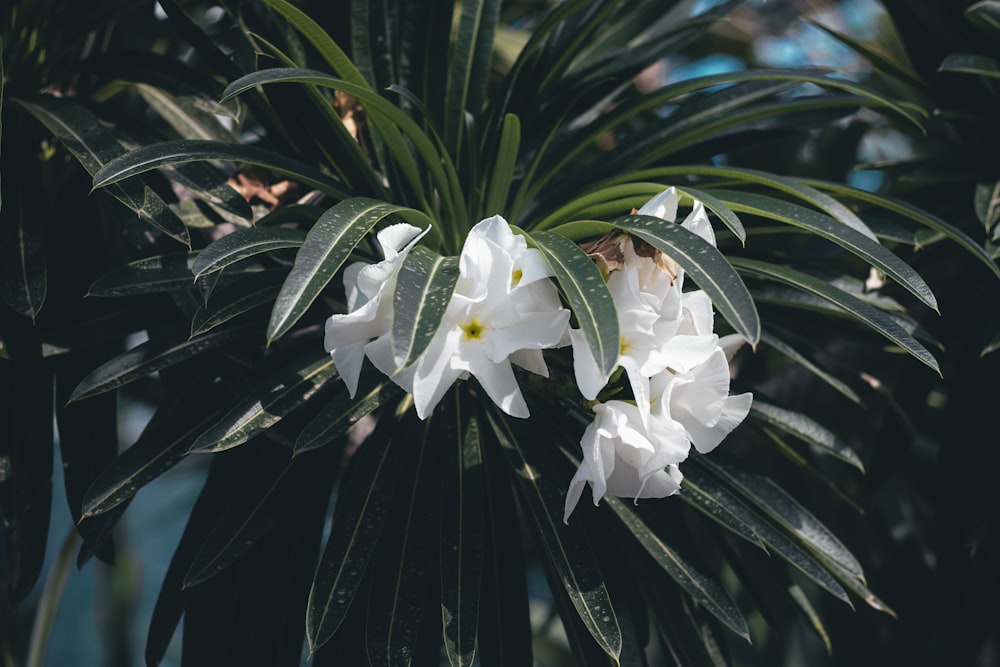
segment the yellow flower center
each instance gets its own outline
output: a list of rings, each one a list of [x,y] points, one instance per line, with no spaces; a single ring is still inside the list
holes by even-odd
[[[518,285],[523,276],[523,273],[521,269],[513,269],[512,274],[511,286],[513,287]]]
[[[461,328],[465,335],[465,340],[481,340],[482,334],[485,328],[479,320],[475,316],[470,321],[462,325]]]
[[[620,355],[625,355],[629,351],[631,346],[629,342],[623,337],[621,337],[620,342]]]

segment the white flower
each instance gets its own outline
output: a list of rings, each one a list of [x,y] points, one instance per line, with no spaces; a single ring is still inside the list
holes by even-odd
[[[593,501],[596,507],[607,492],[617,497],[638,498],[666,497],[679,491],[682,476],[674,458],[682,453],[677,449],[684,449],[680,461],[686,456],[686,447],[675,448],[685,438],[682,431],[669,440],[651,438],[635,405],[618,401],[610,401],[593,407],[596,418],[587,428],[582,438],[583,459],[567,490],[564,513],[564,523],[568,521],[580,498],[587,481],[591,484]]]
[[[422,231],[408,224],[396,224],[381,230],[376,237],[385,259],[375,264],[359,262],[349,265],[344,272],[344,281],[348,310],[348,314],[334,314],[326,321],[324,347],[330,352],[338,371],[348,388],[352,399],[356,393],[366,345],[369,341],[391,331],[393,294],[399,267],[408,252],[430,229]]]
[[[500,215],[479,222],[469,233],[459,260],[459,278],[440,327],[423,355],[411,368],[396,369],[393,362],[390,335],[384,335],[366,347],[366,352],[374,364],[412,394],[418,416],[425,419],[455,381],[473,376],[496,404],[509,415],[527,418],[528,410],[516,380],[511,363],[546,377],[548,372],[540,350],[558,346],[564,337],[570,314],[561,304],[554,284],[548,279],[552,274],[539,251],[528,248],[523,238],[512,233],[506,221]]]
[[[752,402],[752,393],[729,396],[730,376],[726,353],[723,347],[717,345],[715,350],[702,362],[685,373],[674,373],[667,371],[651,379],[651,391],[653,398],[651,424],[676,423],[683,429],[690,443],[702,454],[709,453],[734,429],[746,418]]]
[[[686,371],[707,357],[716,344],[713,335],[713,313],[710,298],[701,290],[683,293],[683,271],[669,256],[645,246],[641,255],[633,238],[622,237],[622,268],[611,273],[606,282],[618,312],[621,348],[615,366],[626,370],[635,399],[640,406],[647,404],[650,396],[648,378],[669,368]],[[602,374],[580,331],[570,330],[573,347],[574,371],[581,394],[592,401],[608,381],[610,374]],[[646,203],[637,213],[661,218],[672,224],[676,218],[679,196],[674,188],[669,188]],[[715,245],[715,238],[703,205],[696,201],[691,212],[680,225]],[[649,411],[641,409],[644,420]]]

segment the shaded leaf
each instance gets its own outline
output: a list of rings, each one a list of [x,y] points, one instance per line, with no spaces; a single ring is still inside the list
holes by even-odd
[[[281,227],[253,227],[247,229],[237,230],[214,241],[200,252],[191,266],[192,272],[198,277],[224,268],[240,260],[257,254],[279,249],[301,247],[306,237],[306,232],[296,229],[289,229]]]
[[[521,133],[519,118],[513,114],[509,114],[504,117],[497,151],[497,155],[487,190],[487,196],[482,213],[485,217],[504,213],[516,165]]]
[[[273,301],[277,296],[283,274],[268,272],[260,272],[232,282],[214,290],[208,300],[199,307],[192,316],[191,337],[196,337],[236,317]]]
[[[484,496],[485,472],[478,416],[463,411],[459,392],[451,392],[456,399],[454,412],[434,415],[436,420],[449,420],[446,433],[442,440],[442,465],[440,544],[441,609],[445,652],[452,667],[471,667],[475,656],[477,629],[479,624],[480,590],[485,544],[485,500]]]
[[[256,331],[256,327],[244,326],[230,328],[188,339],[177,337],[171,339],[147,341],[103,364],[86,376],[75,389],[70,397],[70,401],[77,401],[118,388],[136,380],[247,336]]]
[[[841,308],[849,314],[895,343],[940,374],[938,363],[931,353],[900,326],[896,320],[877,308],[820,279],[790,268],[743,258],[732,258],[730,263],[738,269],[750,275],[780,282],[792,286],[819,297]]]
[[[937,301],[930,289],[919,275],[908,265],[872,238],[839,224],[829,217],[806,208],[780,200],[755,194],[731,191],[715,191],[734,209],[780,221],[805,229],[833,242],[875,266],[890,276],[904,288],[931,308],[937,311]]]
[[[736,534],[747,540],[745,529],[734,528],[734,521],[741,522],[760,539],[748,540],[756,546],[764,544],[769,552],[778,555],[828,592],[850,606],[850,601],[845,591],[827,565],[814,558],[806,549],[748,503],[752,501],[745,490],[733,492],[723,485],[728,477],[716,466],[708,466],[703,456],[689,457],[684,471],[685,477],[680,497],[686,500],[684,487],[697,486],[700,494],[712,500],[711,505],[701,501],[689,503],[694,507]],[[712,506],[723,507],[727,512],[721,513],[712,510]]]
[[[871,204],[903,216],[944,235],[958,244],[990,269],[993,274],[1000,279],[1000,269],[983,248],[961,230],[942,219],[907,202],[832,182],[803,179],[801,181],[815,187]]]
[[[309,595],[306,620],[306,633],[311,653],[332,639],[347,615],[373,555],[401,474],[409,459],[405,454],[410,444],[407,430],[415,427],[411,420],[398,426],[398,432],[380,435],[378,430],[355,454],[349,479],[340,493],[331,531]]]
[[[811,360],[784,341],[767,331],[762,331],[761,341],[808,370],[854,403],[861,405],[861,399],[849,386],[820,367]]]
[[[183,138],[210,140],[225,142],[235,142],[237,139],[233,132],[225,128],[215,114],[206,110],[194,100],[175,95],[161,88],[144,83],[133,84],[147,104]]]
[[[696,570],[649,528],[635,512],[630,509],[617,497],[607,496],[605,499],[611,509],[646,551],[687,593],[731,630],[749,642],[750,638],[747,623],[736,604],[718,582]]]
[[[332,359],[325,355],[316,361],[314,354],[286,365],[281,371],[265,379],[254,388],[213,426],[200,434],[190,448],[190,452],[206,453],[217,452],[239,446],[275,425],[287,415],[303,405],[337,375]]]
[[[77,104],[60,100],[39,99],[36,104],[18,99],[16,103],[28,111],[54,134],[93,177],[107,164],[131,155],[117,140],[111,131],[86,109]],[[190,248],[190,237],[185,226],[156,193],[139,180],[121,183],[110,189],[111,194],[146,221]]]
[[[955,53],[947,56],[939,67],[937,71],[972,74],[995,79],[1000,79],[1000,65],[996,59],[991,57],[967,53]]]
[[[363,373],[358,391],[353,398],[345,392],[340,392],[330,400],[320,413],[303,427],[294,445],[294,452],[296,456],[303,452],[326,445],[343,435],[363,417],[370,414],[381,406],[403,395],[403,390],[379,373]]]
[[[795,436],[828,454],[853,466],[864,473],[863,465],[857,454],[844,442],[833,433],[806,415],[781,408],[763,401],[756,396],[750,410],[750,415],[785,432]]]
[[[430,586],[434,584],[439,557],[437,527],[439,491],[439,462],[436,457],[440,440],[439,422],[437,418],[410,426],[406,468],[409,474],[400,479],[372,565],[372,587],[367,606],[366,641],[369,660],[373,665],[409,664],[413,659],[418,638],[424,623],[425,600]],[[434,633],[436,647],[440,646],[440,630]]]
[[[493,49],[494,35],[499,17],[501,3],[497,0],[468,0],[462,3],[462,8],[450,55],[444,104],[445,109],[444,138],[449,151],[453,155],[460,155],[462,133],[465,128],[465,113],[479,114],[484,99]]]
[[[41,175],[37,169],[37,162],[30,156],[31,162],[16,168],[4,169],[0,199],[0,295],[5,303],[18,313],[34,320],[43,307],[48,289],[48,272],[45,243],[44,224],[49,215],[46,204],[47,199],[41,186]],[[8,151],[9,164],[20,155],[11,156]]]
[[[89,487],[82,501],[82,516],[91,517],[107,512],[128,501],[143,487],[182,460],[195,437],[218,418],[217,401],[207,394],[190,391],[178,399],[159,408],[134,444],[125,450],[100,473]]]
[[[174,140],[141,147],[109,161],[94,172],[94,188],[108,187],[135,175],[169,165],[200,160],[224,160],[254,164],[277,172],[337,199],[342,199],[349,196],[336,179],[309,165],[269,150],[247,144],[231,144],[206,140]]]
[[[597,563],[586,536],[578,523],[566,524],[562,521],[563,507],[563,488],[554,484],[555,480],[543,474],[526,459],[523,446],[510,429],[505,418],[489,407],[487,414],[491,429],[514,471],[514,475],[521,497],[531,516],[529,524],[535,528],[535,537],[545,549],[548,563],[554,570],[577,614],[590,634],[607,654],[617,661],[621,651],[621,632]]]

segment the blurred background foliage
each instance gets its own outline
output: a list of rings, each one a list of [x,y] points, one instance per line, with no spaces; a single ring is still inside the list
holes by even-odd
[[[80,520],[87,480],[138,438],[170,380],[170,369],[82,403],[65,405],[71,390],[95,367],[169,325],[168,310],[187,307],[164,295],[131,296],[126,306],[108,299],[81,298],[100,276],[153,248],[178,250],[170,236],[185,228],[199,246],[212,240],[212,231],[178,224],[177,195],[167,178],[151,173],[132,212],[103,193],[91,195],[91,178],[45,127],[6,100],[46,94],[80,101],[81,112],[106,121],[137,145],[179,135],[152,86],[237,126],[247,112],[239,103],[211,105],[239,71],[251,71],[270,57],[248,47],[226,4],[181,2],[190,23],[169,19],[159,4],[121,0],[94,2],[12,0],[0,10],[3,81],[0,283],[11,285],[9,273],[44,262],[50,278],[4,294],[0,317],[0,427],[4,444],[31,439],[31,475],[9,483],[10,458],[0,458],[3,512],[16,507],[19,525],[4,519],[10,553],[46,554],[20,563],[0,557],[2,648],[8,663],[28,653],[50,664],[139,665],[156,595],[207,470],[207,461],[193,456],[138,495],[110,541],[99,539],[109,523]],[[793,615],[782,600],[747,615],[754,645],[724,637],[730,661],[738,665],[1000,665],[1000,501],[995,491],[1000,460],[991,417],[1000,396],[998,282],[987,269],[933,231],[921,228],[907,257],[937,294],[942,316],[914,311],[914,328],[941,362],[941,379],[903,354],[888,354],[832,319],[798,312],[795,342],[844,383],[831,383],[776,354],[741,355],[738,380],[791,409],[818,415],[858,452],[866,472],[844,471],[835,460],[812,458],[768,429],[746,427],[723,445],[733,461],[752,460],[806,505],[849,546],[865,567],[868,585],[896,612],[894,617],[861,604],[854,610],[798,581],[769,581],[766,586],[809,591],[808,601]],[[997,256],[1000,229],[1000,3],[902,0],[782,1],[741,2],[691,47],[644,70],[634,84],[640,93],[688,78],[760,67],[830,67],[926,114],[925,133],[891,115],[863,109],[764,126],[756,140],[721,146],[715,164],[765,170],[820,182],[845,183],[916,206],[955,225]],[[539,564],[528,563],[536,665],[576,664]],[[545,3],[517,0],[503,4],[493,60],[493,82],[506,72],[543,14]],[[255,193],[253,218],[293,196],[251,171],[237,182]],[[349,28],[332,3],[310,2],[303,6],[341,44],[351,43]],[[857,194],[850,203],[868,221],[896,230],[899,216]],[[799,253],[800,262],[823,253],[813,244],[773,243],[761,235],[749,251]],[[685,526],[694,542],[729,548],[675,505],[663,511]],[[648,113],[602,138],[605,148],[657,125],[657,113]],[[231,64],[204,61],[198,34],[207,35],[232,56]],[[180,664],[182,632],[176,633],[161,664]],[[43,374],[15,362],[23,354],[47,359]],[[74,524],[98,552],[77,552]],[[58,426],[58,457],[52,462],[52,404]],[[687,4],[700,12],[724,3],[701,0]],[[653,649],[649,664],[670,664],[668,656]],[[783,306],[761,302],[762,319]],[[725,556],[705,555],[725,573]],[[753,573],[760,563],[737,561]],[[777,447],[785,456],[760,456]],[[275,24],[250,29],[288,30]],[[132,225],[136,213],[149,224]],[[756,609],[737,596],[743,610]]]

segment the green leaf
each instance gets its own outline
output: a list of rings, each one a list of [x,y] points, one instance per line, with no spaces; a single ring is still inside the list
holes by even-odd
[[[576,244],[558,234],[543,231],[531,234],[529,238],[539,249],[552,270],[577,321],[583,336],[602,375],[609,375],[616,367],[621,344],[617,310],[599,269]]]
[[[202,250],[191,267],[196,277],[220,270],[244,258],[282,248],[293,248],[302,246],[306,237],[306,232],[302,230],[277,227],[254,227],[245,229],[237,230],[218,239]]]
[[[844,396],[858,405],[863,405],[860,397],[846,384],[816,364],[811,360],[784,341],[767,331],[762,331],[761,341],[806,369],[818,377]]]
[[[203,432],[191,446],[190,451],[199,453],[218,452],[238,446],[270,428],[307,401],[337,375],[331,358],[325,354],[320,360],[308,361],[312,356],[287,365],[279,372],[260,383],[230,410],[215,425]]]
[[[164,173],[174,182],[183,187],[200,200],[209,204],[216,213],[225,220],[244,227],[252,223],[253,211],[249,204],[237,190],[229,184],[228,179],[222,172],[206,162],[187,162],[163,168]],[[181,206],[183,202],[179,202],[174,206]]]
[[[368,82],[346,54],[332,38],[309,16],[286,0],[263,0],[265,4],[279,13],[315,47],[323,58],[340,77],[354,84],[370,89]]]
[[[402,396],[403,390],[379,373],[363,373],[358,391],[353,398],[345,392],[341,392],[331,399],[319,414],[303,427],[294,445],[294,456],[302,453],[325,445],[342,436],[363,417],[370,414],[381,406]]]
[[[2,174],[6,206],[0,207],[0,293],[4,302],[16,312],[34,320],[44,305],[48,289],[48,275],[45,240],[43,226],[46,218],[45,197],[34,197],[44,194],[39,181],[31,182],[27,180],[41,175],[35,169],[31,170],[26,166]]]
[[[1000,181],[993,183],[981,183],[977,184],[974,197],[974,206],[977,217],[983,225],[987,233],[994,229],[1000,221]]]
[[[397,426],[397,432],[382,438],[378,431],[354,456],[350,480],[340,492],[330,534],[309,595],[306,620],[307,639],[312,653],[331,639],[345,618],[374,554],[399,479],[409,459],[406,453],[415,424],[410,420]]]
[[[445,109],[444,138],[450,154],[458,156],[461,152],[462,131],[465,127],[465,114],[479,115],[485,95],[493,49],[493,43],[501,4],[499,0],[465,0],[462,4],[462,10],[450,55],[444,104]]]
[[[669,223],[660,218],[644,215],[629,215],[612,220],[611,224],[636,236],[664,252],[680,265],[710,298],[715,308],[745,340],[755,347],[760,337],[760,321],[752,298],[742,280],[724,256],[711,244],[678,224]]]
[[[438,330],[450,300],[459,275],[458,257],[443,257],[422,246],[416,246],[407,255],[400,266],[393,301],[392,345],[397,369],[403,369],[416,362],[424,352]]]
[[[280,281],[283,275],[273,272],[258,272],[232,282],[214,290],[207,301],[199,306],[192,316],[191,337],[200,335],[236,317],[268,303],[273,302],[280,290]]]
[[[824,560],[835,563],[860,581],[864,581],[863,568],[854,556],[833,533],[793,498],[768,478],[730,467],[724,467],[702,460],[703,462],[760,509],[766,512],[768,517],[793,535],[815,555]]]
[[[450,419],[449,440],[442,438],[443,454],[442,480],[440,569],[441,585],[441,609],[445,652],[452,667],[471,667],[475,658],[485,540],[485,473],[479,422],[477,415],[463,412],[459,392],[453,392],[457,408],[453,414],[437,415],[436,419]]]
[[[17,99],[16,103],[28,111],[54,134],[92,176],[104,170],[107,164],[126,158],[130,155],[111,132],[83,106],[71,102],[43,99],[33,103]],[[182,221],[172,213],[160,197],[141,181],[122,182],[109,190],[112,195],[136,213],[144,220],[190,248],[190,236]]]
[[[267,168],[320,191],[336,199],[343,199],[349,196],[342,188],[342,184],[332,177],[313,167],[275,152],[255,146],[203,140],[174,140],[141,147],[109,161],[94,172],[94,188],[108,187],[132,176],[168,165],[201,160],[224,160],[249,163]]]
[[[77,401],[116,389],[136,380],[247,336],[256,331],[256,327],[243,325],[189,339],[169,339],[162,341],[147,341],[103,364],[86,376],[77,386],[70,397],[70,402]]]
[[[369,659],[372,665],[390,665],[426,662],[413,655],[415,647],[423,623],[428,589],[438,568],[438,536],[436,532],[438,519],[439,463],[436,456],[440,442],[439,422],[435,419],[413,426],[407,443],[412,450],[406,454],[408,476],[400,479],[383,534],[380,538],[372,573],[372,585],[367,607],[366,642]],[[436,647],[434,658],[438,658],[440,639],[435,635]]]
[[[763,401],[755,397],[750,410],[750,415],[787,433],[791,434],[830,455],[853,466],[864,473],[864,468],[860,459],[850,447],[833,433],[806,415],[781,408]]]
[[[313,70],[294,68],[274,68],[251,73],[229,84],[223,94],[224,99],[234,96],[259,85],[282,82],[297,82],[336,89],[356,97],[365,107],[365,112],[384,136],[385,144],[397,160],[411,187],[418,193],[424,193],[423,181],[409,147],[402,135],[408,139],[421,157],[449,212],[457,221],[464,208],[460,192],[453,191],[452,184],[458,181],[454,166],[448,153],[439,150],[419,125],[399,108],[369,88]]]
[[[544,549],[549,562],[558,575],[568,597],[587,630],[605,652],[616,661],[621,652],[621,632],[595,556],[579,522],[567,524],[562,521],[564,489],[555,479],[542,474],[525,458],[525,449],[511,431],[504,417],[492,406],[488,406],[487,416],[491,429],[514,471],[514,476],[522,499],[532,520],[528,523],[536,528],[535,537]]]
[[[288,464],[278,471],[273,470],[275,462],[267,458],[266,465],[257,464],[230,494],[225,510],[216,520],[201,548],[195,556],[185,576],[183,586],[187,588],[197,585],[215,576],[238,559],[252,547],[277,519],[284,515],[290,501],[302,484],[301,464]]]
[[[963,53],[955,53],[946,57],[939,67],[937,71],[974,74],[984,77],[996,79],[1000,79],[1000,65],[995,58],[975,54]]]
[[[940,218],[904,201],[831,182],[803,179],[801,182],[848,197],[874,205],[901,215],[938,232],[953,240],[988,267],[994,275],[1000,278],[1000,269],[983,248],[961,230]]]
[[[746,234],[745,228],[737,215],[723,202],[707,192],[686,186],[680,187],[675,187],[678,193],[694,200],[699,201],[716,215],[736,237],[745,246]]]
[[[335,275],[357,245],[376,224],[388,216],[394,214],[428,225],[432,224],[428,218],[414,209],[366,198],[353,198],[344,201],[327,210],[310,230],[303,245],[297,253],[294,265],[283,285],[273,309],[267,335],[268,343],[272,342],[290,330]]]
[[[774,518],[768,513],[762,515],[760,510],[747,505],[754,500],[748,496],[748,491],[736,484],[735,493],[724,486],[731,480],[716,466],[708,466],[704,456],[690,456],[685,465],[685,476],[680,497],[685,500],[685,487],[696,486],[702,496],[712,499],[713,505],[702,502],[688,502],[694,507],[736,534],[746,539],[745,529],[734,529],[733,522],[741,522],[759,538],[748,541],[757,546],[764,545],[835,597],[850,605],[850,601],[846,592],[825,564],[813,557],[807,549],[773,523]],[[726,508],[724,514],[713,511],[713,507]]]
[[[860,55],[875,68],[924,89],[925,85],[914,72],[911,64],[881,50],[878,45],[868,44],[855,39],[844,33],[836,31],[824,25],[809,17],[803,17],[805,21],[824,32]]]
[[[971,21],[985,28],[991,35],[995,35],[995,31],[1000,31],[1000,2],[997,0],[981,0],[966,8],[965,13],[967,17]]]
[[[806,208],[777,199],[750,193],[731,191],[715,191],[734,209],[790,224],[805,229],[833,242],[880,269],[925,304],[937,311],[937,301],[930,289],[916,271],[872,238],[846,227],[830,217]]]
[[[178,400],[159,408],[134,444],[123,452],[92,482],[83,499],[82,514],[84,518],[102,514],[128,501],[144,486],[181,461],[195,437],[218,418],[219,412],[214,410],[214,401],[194,392],[190,392]]]
[[[176,253],[150,257],[134,261],[124,266],[113,269],[93,283],[88,290],[88,296],[108,297],[192,289],[194,285],[194,276],[191,267],[198,255],[198,251],[187,253]]]
[[[222,125],[216,115],[198,105],[197,101],[190,98],[176,96],[158,87],[144,83],[135,83],[134,86],[146,103],[184,139],[200,139],[231,143],[237,141],[236,135]]]
[[[666,544],[629,508],[618,497],[606,496],[605,501],[650,556],[695,600],[731,630],[749,642],[750,638],[747,623],[736,604],[717,581],[701,573],[684,561],[676,551]]]
[[[936,360],[930,352],[901,327],[895,319],[877,308],[824,281],[802,272],[783,266],[742,258],[732,258],[731,262],[734,267],[749,275],[786,284],[823,299],[841,309],[898,345],[919,360],[940,374],[940,369]]]
[[[505,208],[514,174],[521,133],[519,118],[513,114],[507,114],[504,119],[495,162],[492,173],[482,214],[486,217],[507,212]]]

